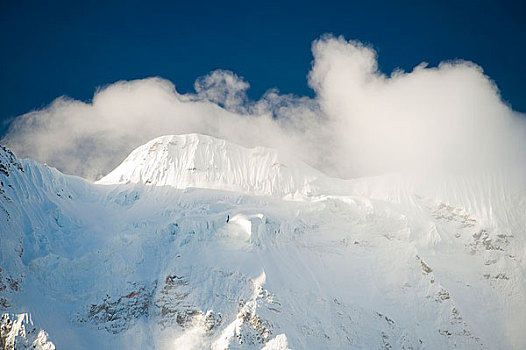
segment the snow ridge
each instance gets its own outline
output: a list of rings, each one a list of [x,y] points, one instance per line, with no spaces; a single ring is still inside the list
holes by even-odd
[[[311,195],[319,186],[320,180],[326,176],[302,162],[280,155],[277,151],[262,147],[249,149],[210,136],[195,134],[158,137],[133,151],[118,167],[96,183],[101,184],[141,183],[146,185],[169,186],[182,189],[190,187],[204,188],[233,191],[264,195],[284,196],[289,195]]]
[[[18,349],[55,350],[54,344],[48,340],[48,334],[43,330],[34,327],[30,315],[26,313],[15,315],[11,315],[6,313],[1,316],[0,323],[0,349]]]

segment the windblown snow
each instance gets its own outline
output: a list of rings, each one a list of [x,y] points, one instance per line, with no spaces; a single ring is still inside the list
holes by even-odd
[[[116,169],[95,184],[27,159],[21,160],[5,148],[0,149],[0,305],[3,314],[0,341],[5,349],[26,347],[96,349],[135,348],[178,349],[444,349],[525,349],[524,322],[526,315],[526,183],[521,169],[503,169],[493,172],[465,174],[396,174],[347,181],[331,178],[301,162],[266,148],[247,149],[209,136],[193,134],[159,137],[136,149]]]

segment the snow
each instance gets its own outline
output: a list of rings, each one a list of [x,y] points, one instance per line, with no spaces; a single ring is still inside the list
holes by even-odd
[[[271,149],[260,147],[249,149],[209,136],[194,134],[187,135],[165,136],[159,137],[134,150],[118,167],[97,183],[102,184],[139,183],[158,186],[171,186],[177,188],[187,188],[192,187],[216,189],[268,195],[282,196],[298,194],[308,195],[316,185],[316,180],[326,176],[299,161],[288,158]]]
[[[16,349],[56,350],[54,344],[48,341],[48,334],[44,331],[33,327],[33,323],[29,314],[25,313],[16,315],[12,315],[4,313],[0,321],[0,344],[2,349],[14,349],[16,344]]]
[[[29,160],[20,160],[5,150],[0,150],[0,308],[11,314],[29,314],[58,348],[101,349],[127,348],[294,349],[342,348],[371,349],[501,348],[520,349],[526,347],[526,336],[522,330],[526,306],[526,184],[522,169],[502,169],[494,172],[465,174],[395,174],[344,181],[333,179],[299,161],[282,156],[277,151],[263,148],[248,149],[207,136],[193,134],[160,137],[135,150],[112,172],[95,184]]]

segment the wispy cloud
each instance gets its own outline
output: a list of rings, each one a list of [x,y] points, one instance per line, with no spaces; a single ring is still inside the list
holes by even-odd
[[[251,101],[246,94],[249,84],[232,72],[218,70],[196,80],[194,94],[179,94],[170,81],[158,78],[118,82],[96,91],[91,104],[62,97],[43,109],[19,116],[13,122],[3,142],[13,149],[19,156],[30,157],[58,168],[64,172],[94,179],[110,171],[134,148],[159,135],[196,132],[224,138],[246,146],[269,146],[297,156],[315,167],[332,175],[343,177],[370,175],[415,168],[455,170],[479,167],[498,167],[510,164],[525,163],[526,137],[525,116],[514,112],[502,101],[495,85],[476,64],[464,61],[444,62],[434,69],[421,64],[411,72],[394,71],[389,77],[378,71],[376,51],[360,43],[330,36],[324,36],[312,44],[314,59],[308,80],[315,93],[315,98],[282,95],[271,89],[258,101]]]

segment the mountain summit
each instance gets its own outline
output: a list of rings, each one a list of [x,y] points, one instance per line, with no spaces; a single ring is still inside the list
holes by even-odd
[[[319,186],[319,181],[327,176],[297,160],[280,155],[276,150],[262,147],[247,148],[209,136],[197,134],[161,136],[137,148],[114,170],[97,182],[99,184],[141,183],[146,185],[169,186],[181,189],[192,187],[225,190],[267,195],[281,196],[298,194],[309,195]]]

